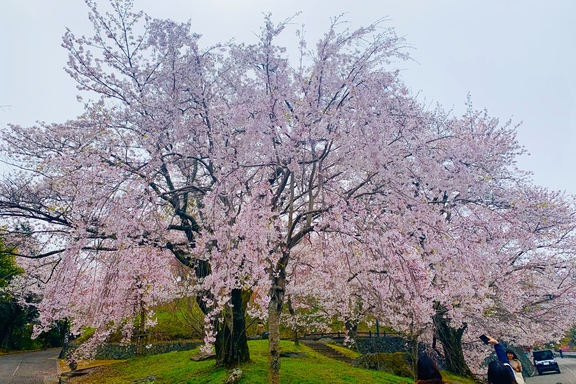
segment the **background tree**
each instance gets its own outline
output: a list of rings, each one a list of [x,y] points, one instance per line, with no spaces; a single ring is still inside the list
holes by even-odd
[[[10,250],[6,250],[4,242],[0,237],[0,288],[4,288],[8,286],[8,285],[13,278],[19,275],[24,272],[22,268],[18,267],[16,262],[16,258],[13,254],[14,252]]]
[[[15,256],[11,255],[12,252],[6,252],[4,242],[0,238],[0,328],[2,336],[0,340],[0,348],[5,349],[14,349],[14,343],[12,339],[13,330],[17,324],[18,314],[18,310],[17,305],[9,293],[5,289],[9,284],[12,279],[24,272],[16,263]]]
[[[43,297],[43,290],[45,282],[52,270],[53,264],[48,260],[38,262],[16,259],[17,249],[12,245],[7,245],[0,238],[0,349],[7,350],[36,349],[42,347],[61,346],[67,329],[66,322],[60,322],[39,333],[37,338],[33,341],[34,331],[34,326],[38,324],[39,313],[37,308]]]

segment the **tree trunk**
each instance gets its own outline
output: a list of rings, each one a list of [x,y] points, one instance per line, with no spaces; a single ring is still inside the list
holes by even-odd
[[[407,335],[408,341],[408,349],[410,352],[411,358],[411,362],[412,370],[414,374],[414,378],[416,381],[417,377],[417,364],[419,352],[418,344],[419,334],[415,334],[413,331],[409,331],[411,332]]]
[[[148,341],[148,336],[147,338],[145,323],[146,325],[146,311],[144,305],[142,301],[140,301],[140,315],[138,331],[137,337],[137,341],[136,356],[144,356],[145,352],[146,345]]]
[[[269,362],[268,373],[268,384],[280,384],[280,316],[282,311],[284,299],[286,281],[285,278],[285,268],[280,266],[277,270],[277,275],[272,277],[272,284],[270,292],[270,300],[268,310],[269,346],[269,353],[268,358]],[[287,264],[279,262],[279,266]]]
[[[247,341],[245,315],[247,310],[246,305],[249,301],[251,292],[238,289],[233,289],[231,293],[231,301],[232,307],[227,316],[227,320],[220,322],[216,325],[217,332],[214,346],[216,355],[216,365],[231,368],[238,366],[238,364],[246,362],[250,360],[250,356]],[[200,278],[204,278],[210,274],[210,266],[206,261],[198,260],[194,268],[196,276]],[[204,314],[208,314],[210,310],[202,299],[203,294],[197,294],[196,301]],[[211,297],[210,292],[204,292],[205,295]]]
[[[298,330],[296,326],[294,329],[293,335],[294,343],[297,346],[301,345],[299,343],[299,341]]]
[[[216,336],[215,348],[216,352],[216,365],[228,368],[235,368],[238,364],[250,361],[250,355],[247,342],[245,317],[246,305],[250,296],[250,292],[244,292],[239,289],[233,289],[231,295],[231,302],[232,306],[227,317],[228,321],[223,321],[218,324],[218,332]]]
[[[345,323],[345,328],[347,332],[349,338],[355,343],[357,336],[358,322],[355,320],[346,320]]]
[[[250,293],[235,289],[231,293],[231,300],[232,308],[226,315],[227,319],[216,325],[217,334],[215,344],[216,358],[216,364],[228,367],[235,367],[240,363],[246,362],[250,360],[249,350],[247,342],[245,317],[246,307],[250,297]],[[179,262],[186,266],[194,269],[195,276],[200,280],[211,274],[211,267],[209,262],[205,260],[192,259],[184,251],[180,250],[171,243],[167,243],[166,246],[174,255]],[[185,209],[181,211],[177,203],[174,207],[182,220],[182,226],[190,244],[195,244],[195,235],[200,229],[197,223],[188,216]],[[203,297],[215,298],[210,292],[204,291],[196,295],[196,301],[202,311],[205,315],[209,313],[211,308],[207,307]],[[248,293],[247,297],[244,293]]]
[[[294,345],[299,346],[298,326],[297,321],[293,328],[293,333]],[[293,307],[292,306],[291,298],[289,295],[286,301],[286,302],[289,312],[292,317],[295,317],[296,313]]]
[[[446,360],[447,370],[458,375],[470,378],[475,379],[474,375],[470,370],[464,358],[462,346],[462,336],[467,326],[465,325],[457,329],[450,326],[449,320],[445,318],[445,310],[438,305],[433,321],[434,323],[434,332],[436,337],[442,344],[444,352],[444,356]]]

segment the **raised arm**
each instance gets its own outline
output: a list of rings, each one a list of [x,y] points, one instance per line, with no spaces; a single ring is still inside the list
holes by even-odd
[[[499,361],[507,366],[511,373],[513,378],[515,377],[513,369],[507,356],[506,352],[503,347],[499,344],[498,340],[495,339],[489,336],[488,337],[488,342],[493,345]]]
[[[503,347],[499,344],[498,340],[495,339],[491,337],[487,337],[489,338],[488,342],[494,346],[497,356],[499,361],[506,364],[510,364],[510,362]]]

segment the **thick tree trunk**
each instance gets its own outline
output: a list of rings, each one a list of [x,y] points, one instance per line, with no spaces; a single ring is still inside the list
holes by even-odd
[[[280,318],[283,306],[286,282],[285,277],[285,269],[280,267],[276,274],[278,275],[272,277],[272,286],[270,292],[270,300],[268,310],[269,346],[269,354],[268,358],[269,362],[268,373],[268,384],[280,384]]]
[[[246,306],[250,297],[250,292],[234,289],[231,293],[231,301],[232,307],[225,320],[217,324],[217,332],[215,344],[216,361],[216,365],[231,368],[238,366],[238,364],[246,362],[250,360],[249,348],[247,342],[245,317],[246,311]],[[196,277],[203,278],[210,274],[210,269],[209,264],[205,261],[199,260],[195,266]],[[202,299],[203,294],[199,294],[196,298],[197,303],[204,314],[208,314],[210,310]],[[209,292],[205,292],[206,295],[211,296]]]
[[[238,364],[250,361],[250,355],[247,342],[245,316],[246,308],[246,304],[250,296],[250,292],[243,292],[238,289],[233,289],[231,296],[231,301],[232,307],[227,317],[228,321],[222,321],[219,326],[215,344],[216,356],[216,365],[228,368],[235,368]]]
[[[246,303],[249,301],[250,295],[245,296],[241,290],[233,290],[231,294],[231,300],[232,308],[230,312],[226,314],[227,319],[216,325],[217,332],[215,345],[216,355],[216,364],[228,367],[235,367],[240,363],[246,362],[250,360],[249,350],[247,342],[245,317]],[[187,253],[180,250],[171,243],[167,243],[166,247],[171,251],[179,262],[188,267],[193,268],[196,276],[200,280],[211,274],[211,268],[209,262],[205,260],[191,259]],[[195,244],[195,235],[200,229],[197,223],[186,214],[186,209],[181,210],[175,199],[174,207],[182,220],[182,226],[190,244]],[[210,292],[202,292],[196,296],[196,301],[204,314],[208,314],[211,309],[207,307],[203,299],[204,295],[213,298]]]
[[[458,375],[475,379],[475,377],[468,367],[463,354],[462,343],[462,336],[467,326],[465,325],[457,329],[450,326],[449,320],[445,318],[445,309],[438,307],[434,319],[434,330],[436,338],[441,342],[444,352],[444,356],[446,360],[447,370]]]

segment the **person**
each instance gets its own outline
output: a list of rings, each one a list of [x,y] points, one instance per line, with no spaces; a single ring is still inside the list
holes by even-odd
[[[512,384],[516,383],[510,370],[505,364],[498,360],[494,360],[489,363],[488,368],[488,384]]]
[[[417,371],[416,384],[446,384],[443,380],[439,369],[434,361],[427,355],[423,355],[418,358],[417,364]]]
[[[509,348],[506,352],[507,357],[513,370],[514,375],[517,383],[520,384],[525,384],[522,373],[522,365],[515,352],[510,349]]]
[[[264,332],[264,327],[262,322],[258,322],[257,327],[256,334],[261,336]]]
[[[498,361],[493,361],[488,364],[488,380],[489,384],[517,384],[514,373],[509,360],[504,349],[495,338],[488,336],[488,343],[494,346]]]
[[[559,349],[559,353],[561,358],[563,358],[563,350],[561,349]]]

